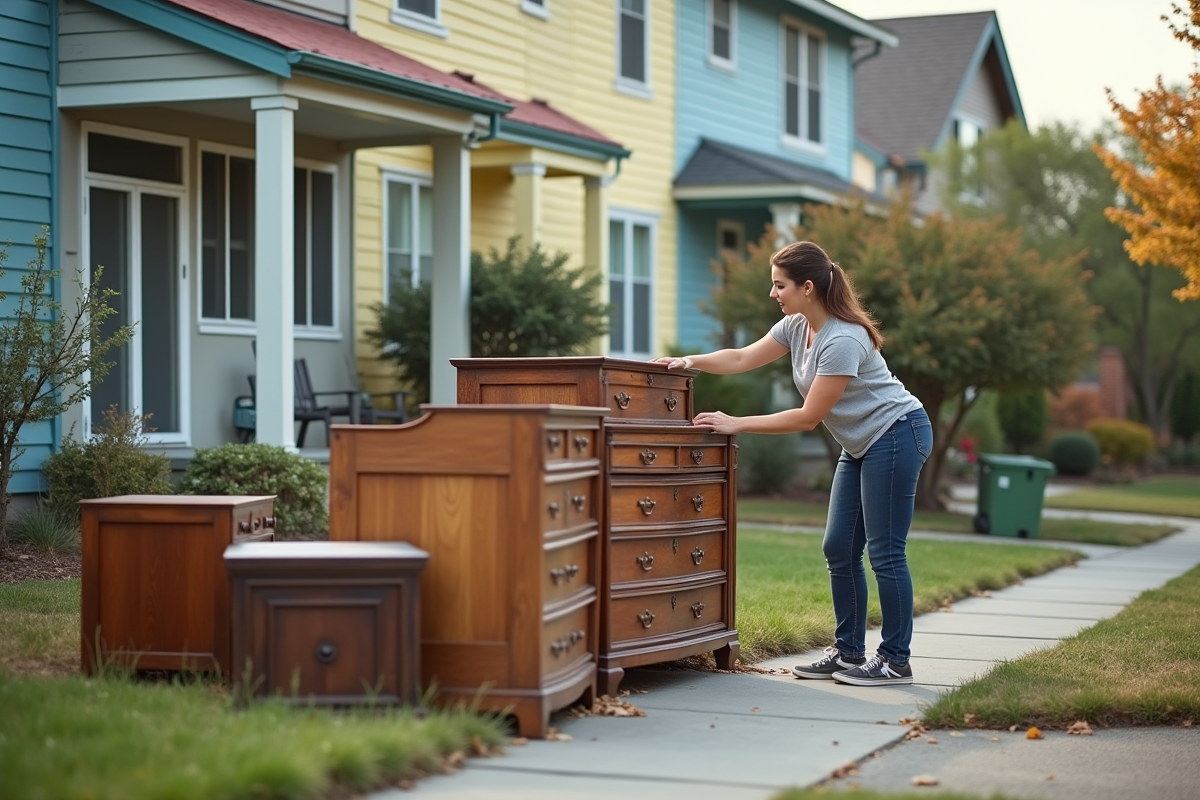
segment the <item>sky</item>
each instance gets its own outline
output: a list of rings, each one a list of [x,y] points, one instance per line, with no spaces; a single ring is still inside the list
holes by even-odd
[[[1172,0],[831,0],[835,4],[865,19],[995,10],[1030,129],[1058,120],[1080,124],[1087,131],[1116,118],[1107,102],[1104,89],[1111,88],[1119,101],[1128,106],[1136,102],[1139,90],[1151,88],[1160,74],[1168,85],[1184,83],[1195,68],[1194,53],[1188,45],[1173,38],[1161,15],[1171,16]],[[1188,0],[1176,0],[1176,4],[1186,8]]]

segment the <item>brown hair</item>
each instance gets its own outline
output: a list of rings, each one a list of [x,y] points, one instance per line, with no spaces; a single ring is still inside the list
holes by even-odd
[[[860,325],[865,328],[875,348],[880,350],[884,339],[878,328],[878,323],[862,306],[848,276],[840,266],[833,262],[822,248],[814,242],[802,241],[788,244],[771,257],[770,264],[783,270],[793,282],[800,286],[806,281],[812,281],[819,300],[830,315],[844,321]]]

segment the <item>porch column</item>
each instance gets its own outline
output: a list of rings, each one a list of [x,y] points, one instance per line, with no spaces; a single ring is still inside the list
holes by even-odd
[[[259,442],[295,450],[293,357],[294,288],[294,113],[298,106],[297,99],[281,95],[253,98],[250,104],[255,113],[256,150],[255,155],[255,225],[254,236],[256,347],[256,438]]]
[[[773,225],[776,231],[776,239],[775,246],[780,247],[795,240],[795,228],[799,225],[801,216],[801,206],[797,203],[775,203],[768,206],[773,218]]]
[[[605,304],[609,302],[609,282],[607,278],[609,266],[609,241],[607,195],[604,179],[600,177],[584,177],[584,267],[596,270],[602,278],[600,285],[598,299]],[[593,346],[596,353],[608,353],[610,338],[606,335],[598,339]]]
[[[510,169],[513,176],[516,224],[515,231],[521,238],[521,245],[525,248],[531,248],[540,241],[542,222],[542,181],[547,169],[544,165],[534,163],[515,164]]]
[[[431,336],[431,403],[450,404],[457,402],[456,371],[448,359],[470,356],[470,155],[461,136],[432,137],[433,163],[433,246]]]

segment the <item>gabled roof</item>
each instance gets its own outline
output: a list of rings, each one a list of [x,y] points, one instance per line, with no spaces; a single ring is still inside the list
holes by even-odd
[[[755,197],[800,196],[826,203],[836,197],[853,195],[866,196],[862,190],[829,172],[790,161],[707,139],[701,139],[699,146],[674,180],[676,199],[716,199],[720,197]]]
[[[971,13],[872,20],[877,24],[897,34],[900,44],[862,61],[856,71],[856,125],[859,136],[874,142],[889,155],[896,155],[909,163],[921,161],[923,151],[938,149],[952,126],[951,114],[978,68],[986,69],[991,77],[1005,116],[1025,119],[994,11]]]
[[[841,26],[857,36],[862,36],[890,47],[895,47],[897,43],[895,35],[879,26],[874,22],[863,19],[835,5],[827,0],[787,0],[793,5],[803,8],[820,17]]]

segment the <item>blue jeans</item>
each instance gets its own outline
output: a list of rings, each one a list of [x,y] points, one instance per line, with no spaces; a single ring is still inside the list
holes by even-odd
[[[894,664],[903,665],[909,662],[913,620],[913,590],[905,550],[907,536],[912,519],[919,473],[932,448],[932,425],[923,409],[902,416],[858,459],[843,450],[834,474],[823,550],[829,571],[836,624],[836,646],[842,655],[854,658],[864,657],[868,594],[862,556],[866,548],[877,583],[882,614],[882,643],[877,651]]]

